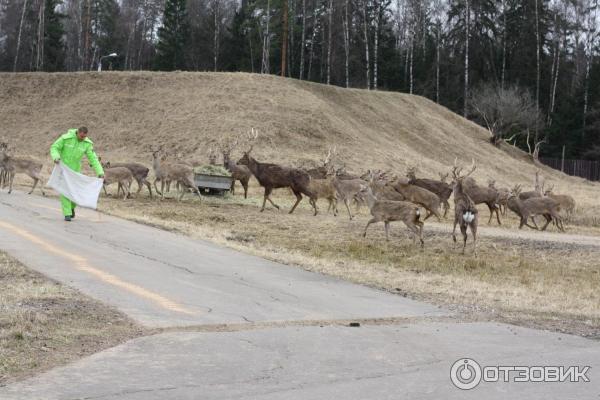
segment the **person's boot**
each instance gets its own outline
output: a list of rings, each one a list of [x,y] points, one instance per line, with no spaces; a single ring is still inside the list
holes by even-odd
[[[71,216],[65,216],[64,219],[66,222],[71,222],[72,218]]]

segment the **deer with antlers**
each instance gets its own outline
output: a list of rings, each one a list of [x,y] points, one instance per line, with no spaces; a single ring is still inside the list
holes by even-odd
[[[542,215],[546,220],[546,224],[542,227],[542,231],[546,229],[550,222],[554,223],[560,231],[564,232],[564,228],[560,214],[560,204],[554,199],[547,197],[535,197],[525,200],[521,200],[519,195],[521,190],[521,185],[516,185],[512,190],[508,202],[508,208],[516,214],[520,219],[519,230],[524,226],[534,229],[539,229],[533,217],[537,215]],[[531,226],[527,222],[530,217],[535,226]]]
[[[413,166],[407,169],[407,173],[406,175],[409,180],[409,184],[423,188],[437,195],[439,198],[443,206],[444,212],[443,216],[446,217],[448,210],[450,206],[448,200],[453,191],[451,186],[443,181],[433,180],[435,179],[417,178],[416,176],[417,168]]]
[[[573,197],[569,195],[565,195],[557,194],[553,193],[554,185],[550,185],[544,192],[544,196],[551,198],[556,201],[560,204],[561,208],[565,210],[567,218],[570,218],[574,212],[576,205],[576,203]]]
[[[498,225],[502,225],[499,216],[499,205],[497,204],[498,196],[498,192],[493,188],[489,187],[479,186],[473,178],[471,177],[464,179],[463,187],[471,199],[475,204],[484,204],[488,207],[490,214],[488,224],[491,223],[494,213],[496,214]]]
[[[238,146],[239,141],[237,139],[232,142],[223,140],[219,141],[219,145],[223,158],[223,166],[232,174],[231,194],[235,196],[235,184],[238,180],[244,189],[244,198],[247,198],[248,189],[249,183],[252,173],[246,165],[238,165],[235,161],[231,160],[231,153]]]
[[[189,188],[200,197],[200,193],[194,182],[193,168],[191,166],[183,164],[171,164],[163,163],[160,153],[162,150],[162,145],[157,149],[152,149],[153,165],[155,176],[156,178],[154,182],[155,191],[164,199],[164,191],[167,181],[172,182],[176,182],[178,186],[182,188],[178,201],[182,199],[186,191],[185,189]],[[161,189],[159,192],[157,185],[158,180],[161,182]]]
[[[462,174],[463,167],[458,167],[456,158],[452,171],[453,179],[453,190],[455,209],[455,215],[452,234],[453,242],[457,243],[455,231],[458,224],[463,237],[463,245],[462,254],[465,253],[467,238],[467,228],[470,228],[473,238],[474,251],[476,254],[476,241],[478,221],[478,211],[474,202],[469,196],[464,187],[464,180],[468,178],[476,169],[476,165],[474,159],[469,171],[465,174]]]
[[[264,197],[262,207],[260,211],[263,212],[265,208],[267,200],[277,209],[281,208],[274,203],[270,196],[273,190],[279,188],[290,188],[296,197],[296,202],[288,213],[292,214],[302,199],[303,194],[310,198],[310,202],[314,209],[314,215],[317,215],[317,210],[315,206],[316,196],[310,190],[309,186],[311,178],[309,174],[304,170],[267,163],[261,163],[252,157],[253,144],[251,144],[249,149],[244,152],[243,156],[238,162],[238,164],[247,166],[262,187],[264,187]],[[253,127],[249,139],[250,144],[258,139],[258,132]]]
[[[496,203],[499,209],[500,213],[504,216],[506,215],[507,204],[510,194],[510,190],[507,188],[496,188],[496,181],[492,179],[488,179],[488,188],[494,190],[497,194]]]
[[[414,203],[403,201],[397,201],[378,199],[373,192],[373,186],[381,177],[379,173],[372,173],[369,180],[369,185],[362,185],[360,193],[365,199],[373,218],[368,221],[363,233],[363,237],[366,237],[368,227],[373,223],[384,222],[386,241],[389,241],[389,223],[395,221],[402,221],[413,235],[413,244],[418,236],[422,248],[424,244],[422,232],[424,223],[420,220],[420,210]]]
[[[520,192],[519,197],[520,200],[525,200],[536,197],[542,197],[543,195],[543,185],[544,185],[541,181],[540,176],[540,172],[538,169],[535,173],[534,186],[534,190],[532,191]]]
[[[424,188],[410,184],[407,178],[396,177],[390,182],[394,189],[398,192],[405,198],[405,200],[422,206],[427,210],[427,214],[423,220],[427,220],[431,215],[435,215],[439,222],[442,219],[439,211],[441,202],[439,197],[434,193]]]
[[[15,175],[20,173],[28,175],[34,181],[31,189],[27,194],[32,194],[38,183],[41,179],[41,172],[43,164],[30,159],[14,157],[8,154],[9,147],[7,143],[2,143],[0,146],[0,165],[4,171],[3,186],[8,185],[9,187],[8,194],[12,193],[13,184]],[[45,197],[45,193],[41,184],[40,187],[40,191]]]
[[[336,146],[332,147],[329,147],[328,152],[326,156],[323,160],[323,164],[320,167],[312,168],[305,171],[314,179],[326,179],[330,173],[333,164],[332,159],[336,152]]]

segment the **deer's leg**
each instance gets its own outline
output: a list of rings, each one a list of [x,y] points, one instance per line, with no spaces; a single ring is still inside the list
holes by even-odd
[[[267,199],[268,200],[277,208],[280,208],[274,204],[270,199],[269,197],[273,189],[265,187],[264,194],[263,202],[262,207],[260,211],[263,212],[265,208],[266,204]]]
[[[11,194],[12,192],[13,185],[15,173],[13,172],[11,172],[9,176],[9,189],[8,194]]]
[[[559,215],[556,216],[557,226],[560,230],[560,231],[565,232],[564,226],[563,224],[563,220],[561,216]],[[559,225],[561,226],[558,226]]]
[[[353,218],[353,217],[350,210],[349,203],[348,199],[346,198],[344,198],[344,203],[346,207],[348,212],[349,218],[351,221]]]
[[[384,226],[386,237],[386,241],[389,241],[389,221],[384,221]]]
[[[152,189],[152,185],[146,180],[144,180],[144,183],[147,188],[149,192],[151,200],[153,198]]]
[[[154,185],[155,191],[157,194],[162,196],[162,192],[158,190],[157,183],[159,180],[158,178],[154,180]],[[162,184],[162,179],[161,182]]]
[[[373,217],[372,219],[368,221],[366,227],[365,225],[364,231],[362,236],[365,237],[366,237],[367,230],[370,225],[370,224],[378,222],[377,218]]]
[[[33,193],[34,190],[38,183],[39,179],[37,178],[33,178],[34,180],[34,182],[32,187],[29,193],[28,193],[29,195]]]
[[[139,179],[141,180],[136,179],[136,181],[138,185],[138,190],[136,192],[136,197],[138,196],[141,191],[144,184],[144,179]]]
[[[544,231],[546,231],[545,230],[549,224],[553,219],[549,215],[545,214],[543,215],[546,220],[546,222],[544,226],[543,226],[541,230]]]
[[[449,208],[449,204],[447,200],[444,200],[443,203],[444,212],[443,217],[446,218],[447,216],[447,215]]]
[[[477,232],[477,227],[476,223],[472,223],[471,222],[470,227],[473,237],[474,249],[474,253],[477,254],[477,246],[476,242]],[[472,221],[475,222],[477,221]]]
[[[161,180],[161,192],[160,190],[161,196],[161,200],[164,200],[165,186],[165,181],[163,180]]]
[[[187,188],[186,186],[182,184],[180,186],[180,182],[178,180],[177,185],[177,187],[178,195],[181,187],[181,192],[178,198],[178,201],[181,201],[184,196],[185,193]]]
[[[249,181],[247,180],[245,181],[241,181],[244,189],[244,198],[247,199],[248,188],[249,186]]]
[[[427,214],[424,219],[424,221],[428,219],[432,214],[433,216],[433,212],[431,210],[427,209]],[[439,220],[439,217],[438,218]]]
[[[458,220],[456,216],[455,217],[453,227],[452,236],[454,244],[455,242],[455,247],[457,241],[455,232],[457,224],[458,224]]]
[[[316,216],[318,212],[316,202],[317,200],[313,198],[310,198],[309,201],[314,210],[314,216]]]
[[[295,209],[302,199],[302,195],[299,191],[293,190],[293,192],[297,199],[295,204],[293,206],[289,212],[289,214],[292,214]]]
[[[496,215],[498,224],[501,225],[501,221],[499,215],[499,206],[495,205],[494,206],[494,211]]]
[[[462,254],[465,254],[466,245],[467,241],[467,226],[463,223],[460,224],[460,229],[463,236],[463,247]]]
[[[422,248],[424,247],[423,232],[424,223],[420,221],[416,221],[415,224],[418,225],[418,234],[420,242]]]
[[[277,204],[276,205],[270,197],[271,193],[272,193],[272,189],[269,189],[269,192],[267,196],[267,200],[277,209],[279,210],[280,208]]]
[[[337,207],[338,201],[337,197],[334,197],[333,200],[333,208],[334,216],[337,216],[338,214],[338,209]]]
[[[131,193],[130,192],[131,182],[127,183],[128,182],[123,182],[125,183],[120,183],[120,188],[122,191],[125,197],[125,198],[129,198]],[[128,190],[126,191],[125,189],[127,188]]]
[[[489,220],[488,221],[488,225],[492,224],[491,223],[491,221],[493,217],[493,207],[490,206],[490,205],[486,203],[486,204],[488,207],[490,214]]]

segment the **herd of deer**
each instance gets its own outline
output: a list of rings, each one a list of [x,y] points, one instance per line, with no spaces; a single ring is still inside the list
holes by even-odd
[[[217,149],[222,153],[224,167],[229,170],[233,179],[231,191],[235,195],[235,182],[240,181],[247,199],[249,181],[253,175],[265,191],[260,212],[264,211],[267,201],[276,208],[280,208],[271,198],[272,190],[280,188],[290,188],[297,200],[288,213],[292,214],[304,196],[308,197],[314,213],[318,213],[317,201],[324,198],[329,204],[328,211],[338,214],[337,201],[343,201],[350,220],[354,218],[350,205],[366,204],[372,216],[364,229],[363,237],[372,223],[384,222],[386,237],[389,241],[389,222],[402,221],[413,235],[413,242],[418,238],[423,247],[423,221],[433,215],[439,220],[445,218],[450,207],[449,198],[454,195],[454,220],[452,236],[455,243],[457,224],[463,236],[463,254],[466,248],[468,228],[472,233],[475,252],[478,220],[477,204],[486,204],[490,213],[488,225],[496,215],[497,223],[501,225],[500,214],[505,215],[507,207],[520,218],[520,228],[527,226],[534,229],[539,229],[533,217],[542,216],[547,221],[540,230],[545,230],[551,222],[560,230],[564,232],[563,215],[570,218],[575,208],[575,201],[571,196],[552,194],[552,187],[546,190],[540,185],[539,172],[535,175],[535,191],[521,192],[521,185],[516,185],[510,190],[506,188],[496,188],[494,180],[488,181],[488,186],[481,186],[470,176],[476,169],[475,161],[466,171],[455,162],[450,172],[440,175],[440,180],[416,178],[417,168],[409,167],[405,176],[391,176],[386,172],[370,170],[360,176],[348,174],[343,167],[334,167],[335,148],[330,148],[320,167],[309,169],[304,169],[259,162],[251,154],[259,133],[253,129],[247,136],[247,148],[238,162],[231,160],[231,154],[238,145],[240,140],[220,141],[217,146],[209,149],[209,162],[216,165]],[[129,198],[133,181],[138,183],[137,195],[145,185],[152,199],[152,187],[162,200],[173,182],[179,193],[178,200],[182,199],[185,193],[191,191],[200,194],[194,183],[194,167],[203,163],[178,160],[168,161],[168,156],[162,147],[152,149],[152,163],[155,179],[152,185],[149,180],[150,169],[139,163],[103,163],[105,170],[104,186],[118,183],[117,196],[122,190],[124,199]],[[0,187],[8,187],[11,194],[15,174],[24,172],[34,180],[30,195],[41,178],[42,164],[33,160],[10,156],[7,143],[0,143]],[[420,207],[427,213],[421,221]],[[452,182],[446,182],[451,173]],[[443,206],[443,217],[439,210]]]

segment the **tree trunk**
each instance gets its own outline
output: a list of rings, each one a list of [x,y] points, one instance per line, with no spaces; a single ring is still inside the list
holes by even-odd
[[[254,62],[253,49],[252,42],[253,44],[252,37],[252,32],[251,30],[248,36],[249,38],[250,56],[251,68],[251,72],[253,73],[255,72],[254,67]]]
[[[286,73],[287,63],[287,58],[288,36],[288,28],[289,30],[288,23],[289,14],[288,5],[288,0],[283,0],[282,15],[282,28],[281,51],[281,76],[285,77]]]
[[[414,36],[411,40],[410,45],[410,50],[409,48],[410,54],[410,70],[409,74],[410,80],[410,86],[409,93],[413,95],[413,86],[414,80],[413,71],[414,43]]]
[[[332,41],[332,30],[333,24],[332,26],[333,16],[333,0],[329,0],[328,21],[328,40],[327,63],[327,84],[330,85],[331,79],[331,61]]]
[[[316,4],[315,4],[313,16],[313,28],[311,38],[311,42],[309,56],[309,63],[307,75],[306,79],[309,80],[311,79],[312,64],[313,60],[314,50],[314,44],[318,27],[318,9],[316,8]]]
[[[436,35],[436,103],[440,104],[439,103],[440,81],[440,38],[441,22],[438,21],[438,25]]]
[[[349,25],[348,12],[349,4],[349,0],[346,0],[343,20],[344,38],[345,62],[345,76],[346,88],[350,88],[349,79],[349,64],[350,46]]]
[[[261,73],[264,74],[269,74],[270,72],[269,57],[270,59],[270,31],[269,33],[270,25],[270,0],[268,0],[267,5],[267,11],[266,32],[264,33],[263,42],[262,62]]]
[[[22,30],[26,12],[28,0],[24,0],[21,17],[19,27],[17,41],[16,49],[13,68],[13,72],[17,71],[18,60],[21,42]]]
[[[91,39],[90,41],[91,19],[91,0],[87,0],[86,17],[84,37],[84,54],[83,68],[85,69],[88,64],[90,54],[90,45]]]
[[[375,22],[374,45],[374,54],[373,58],[374,68],[373,87],[376,91],[378,87],[378,63],[379,29],[380,22],[381,4],[381,0],[375,0],[376,4],[375,11]]]
[[[539,115],[539,103],[540,81],[540,42],[539,25],[539,21],[538,0],[534,0],[535,5],[535,9],[536,41],[536,114],[535,131],[534,142],[537,143],[539,135],[539,118],[536,117]]]
[[[302,25],[300,57],[300,65],[299,78],[301,81],[304,77],[304,66],[305,58],[304,60],[305,48],[306,23],[306,0],[302,0]]]
[[[464,106],[463,115],[466,119],[468,112],[469,75],[469,48],[470,26],[470,9],[469,0],[466,0],[465,15],[465,26],[466,32],[465,47],[464,70]]]
[[[294,57],[294,29],[296,17],[296,4],[294,0],[290,0],[291,2],[291,8],[292,18],[290,22],[288,23],[289,27],[288,31],[288,35],[290,39],[289,41],[288,62],[287,60],[288,69],[287,67],[288,73],[288,77],[292,77],[293,73]]]
[[[368,23],[367,4],[367,0],[363,0],[363,14],[364,20],[363,22],[365,47],[366,69],[366,85],[368,90],[372,89],[371,88],[370,71],[369,48],[369,40]]]
[[[214,24],[214,41],[213,45],[214,59],[214,71],[217,72],[218,68],[219,46],[220,29],[219,12],[220,5],[218,0],[213,0]]]
[[[506,30],[507,26],[506,21],[506,0],[502,0],[503,20],[503,25],[502,42],[503,46],[502,53],[502,60],[501,83],[501,89],[503,90],[504,89],[505,81],[506,59]]]
[[[45,0],[40,0],[40,9],[38,19],[38,24],[36,56],[35,69],[39,71],[43,70],[44,50],[44,43],[45,21]]]

